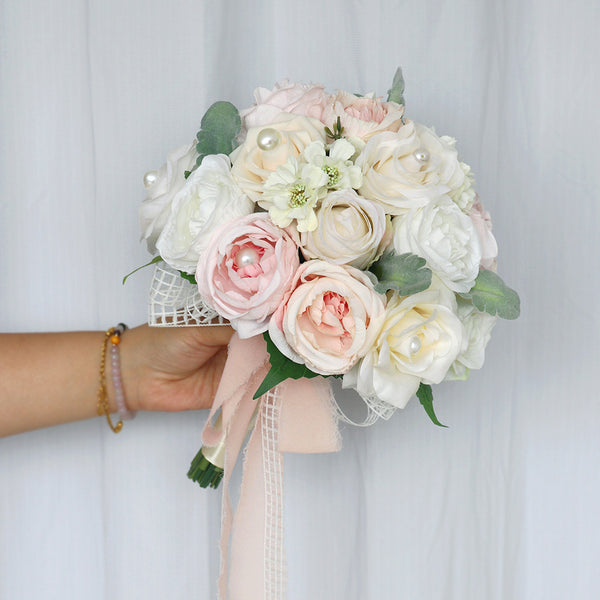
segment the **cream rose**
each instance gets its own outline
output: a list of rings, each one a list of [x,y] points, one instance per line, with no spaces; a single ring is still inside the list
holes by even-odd
[[[198,265],[196,276],[199,291],[205,303],[231,322],[242,338],[252,337],[267,330],[270,316],[287,296],[299,263],[297,243],[288,232],[275,226],[266,213],[257,213],[229,221],[215,232]]]
[[[343,127],[343,136],[351,138],[355,137],[366,141],[376,134],[385,131],[397,132],[402,125],[402,117],[404,113],[404,107],[394,102],[384,102],[373,93],[360,97],[344,91],[339,91],[331,104],[324,110],[322,120],[331,128],[339,116],[340,122]]]
[[[363,196],[381,203],[388,214],[395,215],[405,214],[409,209],[425,205],[431,198],[459,189],[464,182],[465,174],[459,164],[453,140],[447,137],[438,137],[433,131],[419,124],[409,121],[396,133],[388,132],[380,133],[371,137],[356,161],[356,165],[361,167],[363,174],[363,183],[359,191]]]
[[[465,339],[464,348],[452,365],[446,377],[451,380],[467,380],[470,370],[479,369],[484,365],[486,347],[491,337],[491,333],[499,318],[477,310],[470,302],[458,298],[458,305],[457,314],[463,325],[465,333]]]
[[[264,182],[275,171],[277,167],[284,164],[290,158],[297,158],[308,144],[317,140],[325,141],[324,125],[315,119],[286,113],[282,113],[275,121],[262,127],[254,127],[249,129],[244,143],[231,153],[232,167],[232,173],[239,186],[252,200],[256,201],[260,200]]]
[[[206,247],[215,229],[221,226],[224,221],[252,213],[255,205],[241,190],[234,181],[231,175],[229,158],[225,155],[209,155],[204,158],[201,165],[189,176],[184,186],[173,198],[168,218],[164,228],[157,241],[156,245],[163,260],[173,267],[188,273],[195,273],[200,255]]]
[[[370,279],[366,274],[354,268],[334,265],[324,261],[314,260],[302,264],[296,274],[289,299],[279,307],[272,317],[269,326],[270,337],[282,353],[295,362],[306,364],[312,371],[324,375],[346,373],[370,349],[379,330],[384,312],[384,298],[375,292]]]
[[[362,360],[349,372],[344,375],[343,387],[356,389],[360,395],[366,398],[376,397],[402,409],[419,388],[420,383],[433,384],[441,382],[461,350],[463,341],[463,327],[459,319],[449,307],[442,303],[440,293],[434,290],[429,290],[403,298],[394,293],[389,299],[380,331],[372,347]]]
[[[316,230],[302,233],[300,237],[303,255],[308,259],[319,258],[334,264],[347,264],[363,271],[379,257],[391,240],[391,225],[381,206],[361,197],[352,189],[345,189],[330,193],[322,201],[316,212],[318,224]]]
[[[156,252],[156,242],[166,223],[170,212],[171,203],[174,197],[186,183],[185,172],[190,170],[195,166],[198,155],[195,149],[195,144],[188,146],[183,146],[170,153],[167,157],[166,163],[162,165],[158,171],[149,173],[147,182],[148,196],[143,202],[139,210],[139,217],[142,236],[146,241],[149,252],[153,254]]]
[[[260,87],[255,89],[254,94],[256,104],[251,107],[240,112],[242,118],[246,128],[263,127],[275,121],[281,112],[285,112],[310,117],[322,121],[322,115],[326,106],[331,103],[332,96],[325,92],[323,84],[312,84],[290,83],[287,79],[281,82],[276,84],[272,90]]]
[[[473,285],[478,274],[481,257],[481,248],[477,233],[470,218],[462,212],[450,198],[442,195],[423,207],[411,210],[404,216],[393,218],[394,233],[393,246],[398,254],[410,252],[424,258],[431,269],[447,287],[456,292],[463,293],[469,291]]]

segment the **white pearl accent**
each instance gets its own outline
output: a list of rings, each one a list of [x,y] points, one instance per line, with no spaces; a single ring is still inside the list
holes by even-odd
[[[409,351],[411,355],[418,353],[421,348],[421,341],[419,337],[417,336],[413,336],[410,341],[409,344]]]
[[[234,263],[238,268],[242,268],[248,266],[258,263],[260,258],[259,253],[253,248],[248,247],[239,251],[235,256]]]
[[[257,144],[260,149],[264,151],[274,150],[279,144],[281,140],[279,132],[273,128],[266,128],[261,130],[258,134],[257,139]]]
[[[158,173],[155,171],[148,171],[143,177],[143,183],[146,188],[149,188],[153,186],[156,182],[158,178]]]
[[[427,163],[430,159],[430,155],[428,151],[425,149],[420,149],[416,150],[413,154],[414,158],[420,163],[423,164]]]

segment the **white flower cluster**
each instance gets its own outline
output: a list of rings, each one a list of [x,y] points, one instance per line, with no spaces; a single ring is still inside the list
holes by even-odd
[[[461,296],[471,291],[481,268],[494,269],[497,250],[489,217],[476,197],[470,167],[459,160],[454,140],[404,117],[404,106],[369,95],[359,97],[344,91],[329,95],[322,86],[283,82],[271,90],[256,89],[256,104],[241,112],[241,130],[232,153],[206,155],[198,166],[195,146],[174,151],[160,170],[146,174],[145,182],[149,195],[140,208],[142,234],[151,252],[158,251],[165,262],[184,273],[195,275],[203,300],[227,318],[246,337],[267,331],[281,353],[323,375],[344,374],[344,386],[402,408],[421,385],[468,377],[469,369],[481,368],[495,318],[478,310]],[[433,275],[430,287],[402,296],[393,286],[376,292],[377,279],[368,268],[391,254],[400,255],[408,253],[421,257]]]

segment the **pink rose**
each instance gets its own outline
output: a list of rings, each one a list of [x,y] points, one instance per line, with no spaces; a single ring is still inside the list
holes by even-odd
[[[241,338],[251,337],[267,330],[269,317],[286,298],[299,265],[298,246],[290,234],[274,225],[265,212],[245,216],[226,223],[214,233],[198,264],[196,275],[199,290],[205,303],[231,322]]]
[[[485,211],[478,197],[473,205],[469,215],[477,233],[479,238],[482,252],[481,263],[481,267],[495,271],[496,265],[496,259],[498,252],[498,248],[496,240],[492,233],[492,222],[489,212]]]
[[[384,297],[376,293],[368,276],[354,267],[334,265],[320,260],[311,260],[301,265],[295,276],[291,294],[286,303],[281,305],[272,316],[269,326],[269,335],[280,351],[293,361],[306,364],[312,371],[324,375],[340,374],[349,371],[357,361],[367,353],[374,343],[384,316]]]
[[[322,84],[309,84],[291,83],[287,80],[283,80],[271,90],[264,88],[256,88],[254,92],[256,104],[240,113],[246,128],[257,127],[272,123],[281,112],[285,112],[314,118],[320,120],[324,109],[331,101],[332,96],[326,93]]]
[[[340,90],[332,103],[324,112],[323,119],[330,129],[339,115],[343,129],[343,135],[350,138],[357,137],[366,141],[375,134],[385,131],[397,132],[402,125],[402,118],[404,111],[404,107],[394,102],[385,102],[371,94],[361,97]]]

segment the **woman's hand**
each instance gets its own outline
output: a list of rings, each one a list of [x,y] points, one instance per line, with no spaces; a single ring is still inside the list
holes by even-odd
[[[216,392],[227,356],[227,345],[234,331],[228,326],[172,327],[151,327],[143,325],[124,332],[120,347],[122,376],[127,406],[132,410],[175,411],[209,408]],[[109,383],[109,400],[113,398]]]

